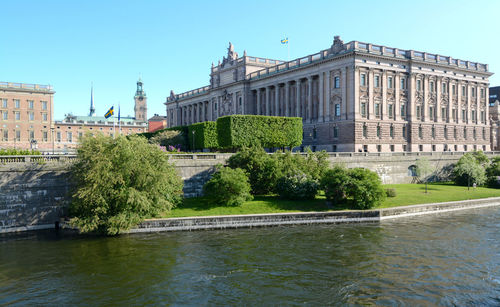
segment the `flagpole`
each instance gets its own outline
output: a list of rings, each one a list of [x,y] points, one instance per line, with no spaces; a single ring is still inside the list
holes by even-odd
[[[113,106],[113,116],[112,114],[113,118],[113,138],[117,137],[116,136],[116,126],[115,128],[116,120],[115,122],[116,117],[114,115],[114,104]]]
[[[119,128],[119,133],[121,136],[121,125],[120,110],[120,102],[119,105],[119,110],[118,114]]]

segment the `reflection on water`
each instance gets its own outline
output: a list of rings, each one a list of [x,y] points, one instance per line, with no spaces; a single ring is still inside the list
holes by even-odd
[[[310,305],[374,304],[385,305],[500,305],[500,208],[490,208],[443,215],[427,216],[374,224],[294,226],[215,231],[178,232],[122,236],[114,238],[85,237],[56,234],[50,231],[17,235],[0,235],[0,304],[98,305],[121,304],[133,305],[156,304],[207,305],[265,304]]]

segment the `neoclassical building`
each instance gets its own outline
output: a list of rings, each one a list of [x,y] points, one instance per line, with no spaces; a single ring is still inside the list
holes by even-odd
[[[165,102],[169,126],[187,125],[192,123],[215,120],[221,116],[233,114],[252,114],[302,117],[304,126],[303,146],[310,146],[315,150],[355,152],[450,151],[491,150],[488,102],[488,78],[493,74],[488,71],[488,65],[456,59],[447,56],[353,41],[345,43],[336,35],[330,48],[289,62],[248,56],[245,52],[240,58],[230,42],[227,55],[217,66],[212,65],[209,85],[180,94],[171,93]]]

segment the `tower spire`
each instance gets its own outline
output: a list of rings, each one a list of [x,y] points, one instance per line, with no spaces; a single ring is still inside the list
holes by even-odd
[[[89,116],[95,116],[95,110],[93,98],[93,81],[91,84],[91,102]]]

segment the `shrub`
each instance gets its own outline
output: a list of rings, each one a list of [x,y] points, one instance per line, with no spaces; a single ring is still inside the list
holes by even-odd
[[[156,146],[148,143],[144,137],[131,136],[127,137],[120,136],[115,139],[99,134],[94,137],[87,135],[82,138],[77,152],[78,160],[72,167],[71,172],[75,188],[72,194],[72,201],[70,206],[71,224],[79,228],[81,232],[98,232],[112,235],[120,233],[139,223],[145,218],[153,217],[170,210],[182,200],[182,181],[174,168],[168,161],[168,157]]]
[[[347,169],[339,166],[336,166],[331,169],[325,171],[321,179],[320,184],[321,189],[324,191],[326,198],[330,201],[335,205],[343,203],[347,200],[348,195],[349,173]]]
[[[375,172],[362,168],[354,168],[349,170],[348,174],[350,178],[347,191],[348,195],[352,198],[352,209],[369,209],[378,204],[386,197],[384,189],[383,191],[382,183],[379,177]]]
[[[240,168],[246,171],[249,177],[252,194],[257,195],[268,194],[274,191],[277,180],[280,176],[280,174],[277,161],[269,155],[260,147],[253,147],[249,148],[244,148],[240,151],[232,156],[228,160],[228,166],[232,168]]]
[[[186,138],[183,132],[178,130],[163,130],[150,138],[149,141],[150,143],[155,144],[169,148],[168,151],[173,151],[179,149],[183,149],[187,148],[186,143]]]
[[[482,151],[481,154],[473,153],[468,153],[461,157],[454,168],[454,180],[457,185],[461,185],[470,187],[474,182],[478,185],[483,185],[486,181],[486,174],[484,165],[487,164],[482,157]]]
[[[387,188],[389,189],[385,189],[385,193],[387,197],[396,197],[397,194],[395,189],[393,188]]]
[[[289,175],[282,177],[277,181],[276,190],[280,197],[285,199],[298,200],[314,199],[317,193],[319,185],[317,181],[313,179],[302,173],[300,173],[293,175]]]
[[[217,118],[217,127],[218,143],[221,148],[239,148],[256,146],[260,146],[268,148],[279,147],[288,147],[292,148],[298,146],[302,143],[302,119],[297,117],[282,117],[251,115],[233,115]]]
[[[219,167],[212,177],[204,186],[204,192],[206,196],[216,202],[214,203],[235,206],[240,205],[246,201],[254,199],[250,193],[251,188],[245,171],[239,168],[232,169],[228,167]]]
[[[169,144],[175,146],[179,144],[184,148],[181,149],[185,150],[189,150],[188,137],[188,127],[186,126],[175,126],[177,127],[172,127],[160,130],[153,132],[146,132],[134,135],[136,136],[140,136],[144,137],[148,140],[160,134],[161,134],[166,131],[177,131],[181,133],[182,138],[175,142],[180,142],[175,144]],[[167,145],[163,145],[161,146],[165,146]],[[158,144],[160,143],[155,143]]]
[[[495,156],[497,157],[492,158],[490,163],[486,170],[487,181],[487,185],[490,187],[495,188],[500,188],[500,156]]]
[[[188,137],[190,146],[193,147],[193,136],[194,138],[194,148],[190,149],[201,149],[210,148],[208,149],[218,148],[217,131],[216,122],[203,122],[199,123],[196,123],[188,126]]]
[[[37,150],[21,149],[16,149],[11,148],[7,149],[0,149],[0,155],[41,155],[41,152]]]
[[[289,150],[282,153],[278,152],[272,156],[278,163],[281,176],[292,175],[296,174],[297,172],[301,172],[315,180],[319,181],[324,173],[329,167],[328,156],[327,151],[313,152],[309,149],[308,149],[305,156],[301,154],[292,154]]]

